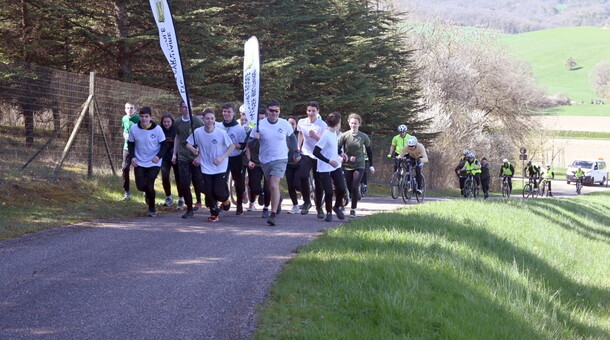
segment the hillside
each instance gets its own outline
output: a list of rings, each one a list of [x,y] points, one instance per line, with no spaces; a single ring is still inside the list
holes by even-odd
[[[498,29],[506,33],[517,33],[561,27],[578,26],[594,26],[603,27],[610,24],[610,0],[537,0],[523,1],[501,0],[396,0],[397,3],[405,7],[410,11],[415,11],[421,16],[433,17],[438,16],[454,22],[458,25],[488,27]]]
[[[587,103],[598,97],[594,92],[589,82],[589,74],[592,68],[600,61],[610,59],[610,45],[606,42],[610,41],[610,30],[594,27],[570,27],[545,30],[506,36],[506,42],[514,52],[515,56],[530,62],[534,74],[539,81],[540,86],[546,87],[550,94],[562,93],[568,95],[572,101],[583,101]],[[577,62],[576,70],[569,71],[565,66],[565,61],[571,57]]]

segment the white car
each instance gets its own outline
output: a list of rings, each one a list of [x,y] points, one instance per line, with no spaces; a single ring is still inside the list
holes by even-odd
[[[592,185],[596,183],[602,185],[606,184],[608,177],[608,170],[606,166],[606,162],[600,159],[596,160],[587,159],[589,160],[576,160],[571,163],[568,167],[566,173],[566,177],[567,185],[576,180],[574,175],[580,165],[585,174],[583,184],[587,184]]]

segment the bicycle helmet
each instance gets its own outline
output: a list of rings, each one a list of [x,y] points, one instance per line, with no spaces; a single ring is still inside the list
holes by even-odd
[[[508,163],[508,159],[504,158],[506,159],[503,159],[503,163]]]
[[[467,156],[467,158],[475,158],[475,154],[471,152],[469,152]]]
[[[408,128],[407,126],[408,125],[402,124],[398,126],[398,132],[407,132]]]
[[[241,105],[239,108],[239,112],[240,114],[244,114],[245,112],[245,105]]]
[[[532,162],[530,161],[528,161],[527,165],[530,166],[532,165]]]
[[[407,144],[409,146],[413,146],[417,145],[417,138],[414,136],[412,136],[408,139]]]
[[[471,152],[467,149],[464,149],[463,154],[465,156],[466,156]]]
[[[578,170],[582,170],[582,167],[580,166],[578,166]]]
[[[549,169],[552,167],[549,165],[547,165],[546,168]]]

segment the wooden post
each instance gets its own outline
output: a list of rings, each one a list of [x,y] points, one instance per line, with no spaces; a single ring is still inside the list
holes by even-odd
[[[92,178],[93,167],[94,147],[94,130],[95,124],[94,120],[95,118],[94,114],[95,110],[95,96],[94,98],[95,90],[95,72],[90,72],[89,91],[89,97],[93,99],[89,103],[88,108],[90,121],[89,130],[89,140],[88,165],[87,178],[90,179]]]

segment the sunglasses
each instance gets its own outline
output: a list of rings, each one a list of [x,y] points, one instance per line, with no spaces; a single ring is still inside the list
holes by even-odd
[[[280,111],[278,108],[277,110],[273,109],[269,109],[267,110],[271,113],[280,113]]]

